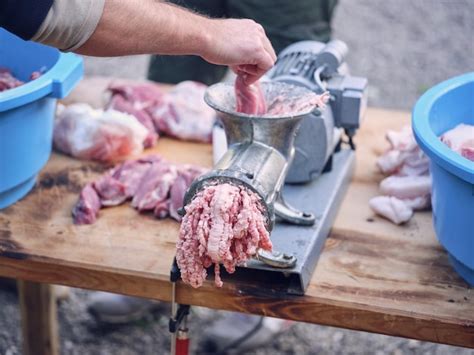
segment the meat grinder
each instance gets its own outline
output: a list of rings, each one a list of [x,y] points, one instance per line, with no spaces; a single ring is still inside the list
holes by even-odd
[[[205,96],[206,102],[217,111],[218,122],[213,135],[213,143],[215,162],[213,170],[193,183],[185,197],[184,205],[188,204],[199,190],[208,185],[226,182],[243,185],[254,191],[260,196],[267,218],[267,227],[271,234],[274,253],[260,252],[256,258],[237,270],[240,275],[252,279],[257,273],[274,280],[275,287],[294,294],[303,294],[307,286],[350,180],[353,172],[355,157],[352,139],[359,125],[365,109],[367,94],[367,79],[345,75],[344,58],[347,52],[347,46],[341,41],[332,41],[327,44],[313,41],[304,41],[293,44],[281,52],[275,66],[262,80],[261,85],[268,104],[277,96],[290,100],[317,94],[329,91],[330,101],[323,110],[312,107],[292,115],[272,117],[268,116],[256,117],[235,112],[234,85],[221,83],[209,87]],[[291,207],[285,200],[299,208]]]
[[[311,212],[301,212],[289,206],[284,202],[281,190],[293,158],[295,150],[293,142],[299,125],[304,117],[313,110],[314,106],[307,106],[302,110],[294,113],[290,116],[254,116],[235,112],[236,103],[233,84],[219,83],[208,88],[205,97],[205,101],[216,110],[226,133],[228,149],[210,172],[197,179],[188,190],[185,196],[184,205],[188,204],[199,190],[206,186],[227,182],[236,185],[242,185],[255,192],[260,198],[263,208],[266,213],[267,228],[270,232],[274,227],[275,215],[286,222],[301,225],[314,225],[315,217]],[[289,101],[302,99],[309,102],[316,94],[305,88],[281,82],[265,82],[260,86],[268,103],[282,97]]]

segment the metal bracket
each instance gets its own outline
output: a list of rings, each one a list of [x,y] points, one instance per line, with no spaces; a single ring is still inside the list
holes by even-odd
[[[292,268],[296,265],[297,259],[295,256],[276,251],[269,252],[262,249],[259,249],[257,252],[256,259],[260,261],[269,266],[277,268]]]
[[[316,218],[314,214],[309,212],[303,212],[298,210],[285,202],[281,194],[280,194],[279,198],[275,201],[274,206],[275,215],[284,221],[293,224],[298,225],[311,226],[315,224]]]

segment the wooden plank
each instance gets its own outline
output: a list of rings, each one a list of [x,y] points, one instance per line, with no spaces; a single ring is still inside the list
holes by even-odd
[[[409,122],[409,114],[402,112],[369,109],[363,127],[357,135],[357,166],[355,176],[338,215],[305,297],[288,296],[264,280],[249,284],[239,279],[238,275],[224,276],[225,287],[216,290],[211,280],[198,290],[179,284],[177,301],[214,308],[233,310],[414,338],[457,345],[474,347],[474,292],[451,269],[445,253],[436,241],[429,212],[419,213],[406,225],[399,227],[373,215],[367,204],[370,197],[377,194],[377,184],[382,177],[375,169],[375,157],[386,148],[383,135],[387,128],[398,128]],[[97,164],[80,162],[55,153],[41,175],[36,190],[19,203],[0,212],[0,275],[85,288],[103,290],[163,300],[170,300],[168,275],[175,248],[178,224],[170,220],[158,221],[149,215],[141,215],[127,205],[103,210],[97,223],[91,226],[72,226],[70,212],[82,185],[98,176],[104,168]],[[211,165],[211,149],[209,145],[178,142],[168,139],[161,139],[155,151],[176,162]]]
[[[22,320],[23,354],[28,355],[55,355],[59,354],[58,330],[57,323],[56,298],[55,299],[52,285],[26,281],[18,281],[19,301]]]

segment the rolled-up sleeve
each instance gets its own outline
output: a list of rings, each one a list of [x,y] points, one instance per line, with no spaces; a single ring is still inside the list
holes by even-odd
[[[41,25],[31,39],[32,40],[58,48],[64,51],[73,51],[82,46],[91,36],[95,30],[99,22],[103,12],[105,0],[55,0]]]
[[[0,27],[2,27],[8,31],[26,40],[28,40],[32,38],[41,26],[48,14],[53,4],[54,0],[0,0]]]

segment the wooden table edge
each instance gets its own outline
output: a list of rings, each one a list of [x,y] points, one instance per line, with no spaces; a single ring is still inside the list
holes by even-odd
[[[474,348],[474,324],[469,321],[461,323],[449,319],[432,317],[418,314],[410,316],[411,312],[403,313],[395,309],[390,315],[385,307],[383,310],[370,305],[349,305],[345,302],[308,296],[278,295],[274,297],[263,292],[259,295],[251,290],[247,292],[231,282],[223,289],[219,290],[222,294],[216,297],[214,284],[208,283],[196,290],[180,282],[177,287],[177,299],[179,303],[216,309],[256,314],[316,324],[402,337],[470,348]],[[50,259],[46,261],[4,257],[0,257],[0,276],[41,283],[56,284],[93,290],[105,291],[169,302],[171,297],[171,283],[161,276],[154,277],[153,273],[148,274],[128,272],[119,274],[111,270],[95,270],[84,265],[52,265]]]

